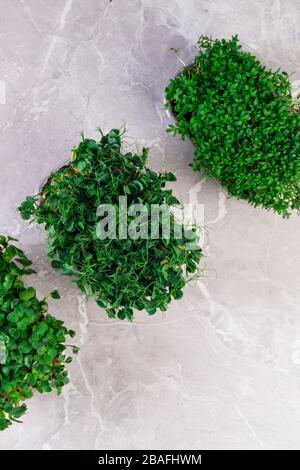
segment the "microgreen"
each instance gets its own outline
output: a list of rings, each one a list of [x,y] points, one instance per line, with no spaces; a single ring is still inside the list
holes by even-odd
[[[72,360],[71,356],[65,354],[65,339],[67,335],[74,336],[74,332],[63,326],[63,322],[49,314],[46,298],[38,300],[34,287],[25,287],[22,276],[34,274],[34,270],[30,268],[31,262],[20,249],[12,243],[15,239],[0,235],[0,332],[1,354],[0,369],[0,430],[6,429],[14,421],[18,421],[23,416],[27,409],[25,401],[33,396],[34,391],[41,393],[56,389],[59,394],[61,389],[68,381],[67,372],[64,365]],[[53,291],[52,297],[57,298],[57,291]],[[74,354],[79,350],[72,346]]]
[[[105,308],[109,317],[132,320],[133,309],[144,310],[153,315],[158,308],[164,312],[172,298],[178,299],[182,296],[188,273],[195,273],[202,254],[201,249],[188,249],[187,241],[197,243],[197,237],[194,227],[190,233],[184,232],[181,239],[175,237],[174,232],[178,224],[170,212],[171,228],[170,238],[152,239],[149,233],[146,239],[133,238],[99,239],[96,232],[97,220],[97,208],[103,204],[110,204],[119,212],[119,196],[126,196],[129,207],[136,203],[142,203],[147,207],[153,204],[166,204],[170,207],[178,203],[171,190],[165,188],[166,182],[176,180],[175,175],[169,172],[159,174],[145,167],[149,151],[146,147],[138,154],[122,151],[121,132],[115,128],[106,135],[101,134],[100,142],[84,138],[78,146],[73,149],[73,157],[70,164],[54,172],[49,179],[39,195],[27,198],[19,208],[23,219],[34,219],[40,224],[44,224],[49,240],[47,252],[55,268],[60,268],[64,274],[73,275],[76,283],[80,289],[95,298],[99,306]]]
[[[167,104],[172,106],[177,122],[169,126],[168,131],[173,134],[179,133],[183,138],[190,137],[195,145],[195,154],[192,166],[195,171],[204,171],[208,178],[215,177],[231,196],[247,200],[254,206],[260,205],[287,218],[295,208],[299,213],[300,207],[300,122],[299,103],[292,98],[290,81],[287,73],[279,70],[275,71],[269,70],[252,54],[243,50],[236,35],[230,40],[212,40],[206,37],[201,37],[198,43],[199,51],[192,64],[171,80],[166,89]]]

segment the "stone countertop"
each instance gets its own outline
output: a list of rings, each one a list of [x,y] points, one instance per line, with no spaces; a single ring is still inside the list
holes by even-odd
[[[242,42],[256,52],[266,64],[276,68],[280,66],[290,72],[293,80],[299,79],[300,24],[300,3],[291,0],[103,0],[0,0],[0,75],[1,195],[0,232],[17,236],[39,272],[34,282],[40,296],[58,287],[63,299],[50,304],[52,311],[76,331],[81,353],[70,366],[70,383],[59,398],[54,393],[36,396],[28,402],[29,411],[21,425],[16,424],[0,435],[0,449],[300,449],[300,218],[294,215],[288,220],[235,199],[229,199],[214,181],[206,182],[188,166],[193,157],[193,144],[173,137],[164,131],[171,119],[163,109],[164,86],[181,65],[170,48],[179,48],[183,62],[191,57],[199,34],[223,37],[238,33]],[[91,300],[88,304],[71,282],[52,269],[44,253],[46,242],[42,228],[23,222],[15,209],[26,196],[35,192],[46,175],[69,158],[71,149],[79,141],[81,129],[89,137],[97,137],[97,126],[106,131],[126,124],[128,145],[151,146],[150,166],[155,169],[174,171],[179,179],[174,186],[175,194],[185,202],[197,201],[205,224],[203,278],[186,287],[183,299],[172,302],[166,314],[150,317],[139,311],[133,323],[112,321]]]

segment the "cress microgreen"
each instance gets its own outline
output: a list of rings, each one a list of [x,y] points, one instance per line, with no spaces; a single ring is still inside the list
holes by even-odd
[[[61,269],[63,273],[73,275],[76,283],[80,289],[95,298],[99,306],[105,308],[109,317],[132,320],[133,309],[144,310],[153,315],[157,309],[165,311],[172,298],[179,299],[182,295],[187,273],[195,273],[202,254],[201,248],[189,249],[187,243],[193,241],[197,245],[197,235],[194,227],[188,236],[184,230],[181,239],[175,238],[174,232],[177,222],[170,212],[171,229],[170,238],[151,239],[150,232],[146,239],[120,238],[102,240],[97,237],[97,208],[103,204],[111,204],[118,212],[119,196],[126,196],[129,207],[136,203],[142,203],[147,207],[153,204],[165,204],[170,207],[178,203],[171,190],[164,188],[167,182],[176,180],[175,175],[169,172],[158,174],[145,166],[149,150],[144,148],[140,154],[122,151],[121,132],[115,128],[106,135],[101,134],[100,142],[84,138],[78,146],[73,149],[72,162],[51,174],[39,195],[27,198],[21,205],[19,209],[24,219],[34,218],[39,224],[45,224],[49,242],[47,253],[52,260],[53,267]]]
[[[167,105],[171,106],[176,117],[176,124],[169,125],[168,132],[174,134],[179,133],[183,138],[190,137],[195,145],[195,154],[192,168],[196,171],[204,171],[208,178],[215,177],[231,196],[247,200],[254,206],[260,205],[287,218],[295,208],[299,213],[300,205],[300,124],[299,101],[292,99],[291,86],[288,74],[280,70],[274,71],[268,69],[252,54],[243,50],[236,35],[229,40],[221,39],[214,40],[201,36],[198,43],[199,51],[192,64],[171,80],[166,89]]]
[[[31,398],[35,390],[40,393],[49,392],[54,388],[59,394],[62,387],[69,382],[65,364],[71,361],[71,356],[65,353],[66,348],[65,339],[67,335],[73,337],[75,333],[64,326],[63,322],[49,314],[46,299],[38,300],[34,287],[25,287],[22,277],[31,275],[35,272],[30,268],[31,262],[20,249],[12,243],[15,239],[0,235],[0,339],[1,345],[0,378],[0,430],[6,429],[14,420],[18,422],[27,410],[25,400]],[[71,346],[73,353],[78,352],[78,348]],[[54,291],[54,298],[57,298],[58,291]]]

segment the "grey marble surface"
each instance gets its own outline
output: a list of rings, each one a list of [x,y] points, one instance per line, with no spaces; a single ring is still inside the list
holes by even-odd
[[[164,86],[181,64],[169,48],[180,48],[183,62],[191,57],[199,34],[228,37],[238,32],[242,41],[272,67],[282,67],[292,74],[292,80],[300,79],[300,3],[293,0],[53,0],[0,0],[0,78],[1,192],[0,231],[18,236],[38,272],[34,282],[40,296],[58,287],[63,299],[52,304],[52,311],[76,330],[81,353],[70,366],[70,382],[60,398],[54,394],[37,396],[28,402],[29,410],[22,425],[16,425],[0,435],[0,449],[179,449],[265,449],[300,449],[300,218],[295,216],[288,220],[227,197],[214,181],[206,182],[188,166],[193,156],[192,144],[170,136],[164,131],[170,119],[162,107]],[[204,208],[205,238],[204,276],[199,282],[186,287],[184,299],[172,303],[167,313],[149,318],[139,311],[133,324],[111,320],[92,302],[86,303],[76,288],[52,269],[44,254],[46,240],[42,229],[22,222],[15,209],[26,195],[34,193],[49,171],[66,161],[82,130],[90,137],[96,137],[99,125],[106,131],[125,124],[128,128],[128,143],[152,146],[149,165],[158,170],[172,170],[178,175],[175,194],[187,203],[192,196]]]

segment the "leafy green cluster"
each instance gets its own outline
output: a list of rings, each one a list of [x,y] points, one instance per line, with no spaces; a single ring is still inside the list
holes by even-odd
[[[34,218],[39,224],[44,223],[49,239],[48,253],[54,267],[62,269],[63,273],[72,275],[80,289],[95,298],[99,306],[105,308],[109,317],[132,320],[133,309],[144,310],[153,315],[157,309],[165,311],[172,298],[180,298],[186,281],[186,273],[194,273],[202,254],[201,249],[186,249],[186,242],[197,244],[197,236],[193,228],[191,233],[184,232],[181,240],[174,237],[176,222],[171,214],[171,233],[169,239],[161,237],[152,240],[150,233],[147,239],[131,238],[99,239],[96,232],[97,220],[96,210],[100,204],[113,204],[118,215],[119,196],[128,196],[128,207],[135,203],[142,203],[149,208],[151,204],[166,204],[170,206],[179,203],[170,190],[165,188],[165,183],[176,179],[172,173],[159,174],[145,167],[149,149],[143,149],[141,155],[121,152],[121,134],[119,130],[114,129],[106,135],[101,134],[100,142],[84,139],[73,151],[73,158],[70,164],[53,173],[39,195],[34,197],[28,197],[19,208],[23,219]]]
[[[192,168],[197,171],[205,171],[208,177],[215,177],[231,196],[247,200],[255,206],[260,205],[287,218],[293,209],[300,211],[300,122],[299,103],[292,98],[289,78],[286,72],[268,70],[255,56],[242,50],[237,35],[230,40],[212,40],[202,36],[198,43],[199,51],[192,64],[171,80],[166,89],[166,101],[173,109],[178,124],[168,127],[168,132],[191,138],[195,145],[195,154]]]
[[[17,421],[26,412],[27,408],[24,401],[32,396],[34,390],[43,393],[56,389],[58,393],[68,380],[65,364],[71,361],[71,357],[64,356],[66,335],[74,336],[74,332],[65,328],[62,322],[47,313],[48,308],[46,300],[37,300],[35,288],[31,287],[25,288],[23,281],[23,275],[31,275],[34,271],[29,267],[31,263],[21,250],[10,242],[15,239],[0,235],[0,338],[1,350],[0,373],[0,430],[6,429],[13,421]],[[58,291],[53,291],[50,295],[54,298],[59,298]],[[73,352],[77,352],[77,348],[73,346]]]

